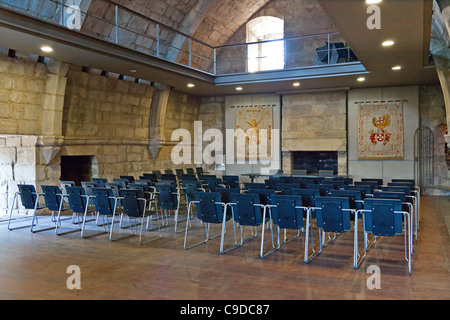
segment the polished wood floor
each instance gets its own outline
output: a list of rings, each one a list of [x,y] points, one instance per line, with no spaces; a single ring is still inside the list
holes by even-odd
[[[0,223],[0,299],[14,300],[19,299],[108,299],[211,300],[243,300],[363,299],[450,299],[450,237],[441,211],[449,209],[450,199],[437,197],[423,197],[421,228],[418,241],[415,245],[412,267],[412,276],[408,276],[408,268],[404,256],[403,237],[380,239],[370,251],[358,270],[352,268],[353,233],[348,233],[339,237],[308,265],[303,262],[304,236],[284,245],[278,251],[263,260],[259,258],[260,236],[241,247],[222,256],[219,252],[220,238],[214,239],[207,244],[187,251],[183,250],[184,232],[175,235],[172,228],[163,230],[163,239],[139,246],[137,236],[110,243],[106,235],[81,240],[79,232],[56,237],[53,230],[33,234],[27,229],[8,231],[5,223]],[[69,276],[66,272],[69,265],[78,265],[81,271],[81,290],[69,290],[65,284]],[[366,283],[370,275],[366,272],[369,265],[378,265],[381,270],[381,289],[368,289]],[[190,241],[201,240],[205,230],[195,223],[190,234]]]

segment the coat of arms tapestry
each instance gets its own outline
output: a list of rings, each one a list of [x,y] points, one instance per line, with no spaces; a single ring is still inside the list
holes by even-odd
[[[249,105],[247,106],[235,106],[236,110],[236,135],[238,142],[236,146],[236,158],[239,160],[245,160],[272,159],[272,154],[271,150],[272,142],[273,116],[273,105]]]
[[[388,103],[377,103],[367,104],[361,103],[359,107],[358,142],[358,160],[404,160],[403,133],[403,102],[390,102]]]

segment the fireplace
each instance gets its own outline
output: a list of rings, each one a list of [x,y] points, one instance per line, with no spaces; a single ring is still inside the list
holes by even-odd
[[[293,151],[292,154],[292,166],[293,172],[300,171],[306,171],[307,174],[318,174],[320,170],[332,170],[335,175],[339,174],[338,173],[338,151]]]
[[[61,181],[74,181],[77,186],[81,186],[81,181],[91,181],[93,176],[92,172],[92,168],[93,160],[94,156],[61,156]]]

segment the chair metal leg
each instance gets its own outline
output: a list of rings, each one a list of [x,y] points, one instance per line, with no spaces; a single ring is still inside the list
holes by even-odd
[[[308,208],[307,213],[306,229],[305,240],[305,245],[304,262],[307,263],[311,262],[315,257],[321,253],[323,248],[322,245],[321,237],[319,228],[319,250],[317,253],[314,248],[313,238],[313,234],[311,232],[311,246],[312,252],[313,253],[309,254],[309,244],[310,238],[309,236],[312,229],[311,216],[312,208]]]
[[[263,212],[262,234],[261,241],[260,257],[263,259],[265,258],[280,248],[279,243],[277,247],[275,247],[274,241],[273,228],[271,212],[269,206],[265,206]],[[272,248],[268,252],[264,253],[264,244],[265,234],[266,216],[268,210],[269,212],[269,221],[268,225],[270,225],[271,232],[272,238]]]

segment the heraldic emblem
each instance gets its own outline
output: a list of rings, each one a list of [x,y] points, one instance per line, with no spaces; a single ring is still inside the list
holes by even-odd
[[[391,123],[391,118],[389,114],[383,114],[383,116],[378,118],[374,117],[373,120],[373,124],[377,129],[373,131],[370,132],[370,138],[371,142],[375,145],[378,143],[383,143],[385,146],[391,139],[391,133],[387,132],[385,127],[389,127]]]

